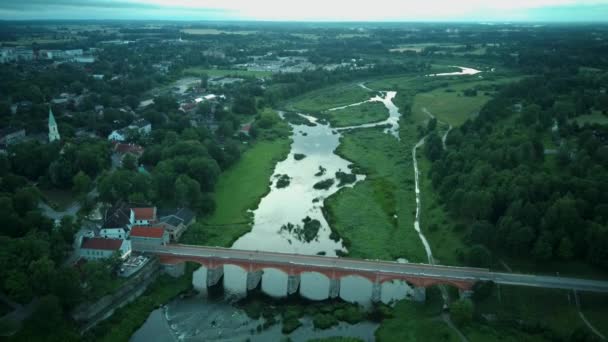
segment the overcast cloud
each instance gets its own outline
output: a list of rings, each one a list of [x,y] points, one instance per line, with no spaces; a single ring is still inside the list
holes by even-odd
[[[608,21],[608,0],[413,0],[384,0],[368,1],[352,0],[348,1],[324,0],[0,0],[0,19],[8,20],[15,19],[169,19],[198,20],[357,20],[379,21],[420,20],[495,21]]]

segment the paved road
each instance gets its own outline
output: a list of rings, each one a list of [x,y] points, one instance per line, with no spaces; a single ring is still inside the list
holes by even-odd
[[[541,276],[511,273],[492,272],[487,269],[408,263],[403,263],[375,260],[361,260],[355,259],[267,252],[184,245],[150,246],[134,243],[132,247],[135,251],[182,256],[214,258],[247,261],[255,261],[280,265],[299,266],[310,266],[347,271],[351,270],[372,272],[380,274],[393,274],[459,281],[493,281],[498,284],[550,288],[596,292],[608,292],[608,281],[548,276]]]

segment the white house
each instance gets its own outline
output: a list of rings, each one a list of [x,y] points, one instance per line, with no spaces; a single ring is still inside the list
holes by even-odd
[[[151,207],[147,208],[131,208],[130,219],[131,225],[144,226],[153,224],[157,222],[157,211],[156,207]]]
[[[125,204],[121,204],[108,210],[105,216],[103,225],[100,230],[99,235],[105,238],[114,239],[125,239],[128,237],[130,228],[132,225],[130,218],[130,210]]]
[[[129,240],[98,238],[83,238],[79,253],[80,257],[89,260],[107,259],[118,252],[122,260],[128,258],[131,253],[131,241]]]
[[[110,135],[108,135],[108,140],[113,141],[118,141],[122,142],[126,140],[126,131],[125,133],[123,129],[119,129],[121,130],[116,130],[112,131]]]

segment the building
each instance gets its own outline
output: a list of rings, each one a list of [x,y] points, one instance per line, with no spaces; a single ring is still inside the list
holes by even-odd
[[[100,238],[91,238],[83,237],[79,252],[80,257],[89,260],[93,260],[106,259],[111,257],[115,254],[118,253],[121,259],[125,259],[129,257],[131,253],[131,241],[127,240]]]
[[[182,234],[189,226],[195,222],[195,214],[190,210],[186,208],[179,208],[181,209],[164,210],[159,212],[159,221],[157,225],[164,228],[168,232],[170,241],[178,241]]]
[[[9,146],[21,142],[25,139],[26,135],[25,129],[9,128],[0,131],[0,145],[5,146]]]
[[[130,125],[128,127],[129,129],[133,129],[137,130],[140,134],[145,135],[149,134],[151,132],[152,128],[151,123],[148,121],[144,119],[140,119],[135,121]]]
[[[106,211],[106,214],[99,235],[105,238],[116,239],[127,239],[132,224],[130,207],[123,203],[119,203]]]
[[[156,207],[148,207],[146,208],[132,208],[131,210],[130,221],[132,225],[142,226],[143,225],[151,225],[157,223],[157,211]]]
[[[158,246],[167,244],[169,241],[169,235],[165,229],[161,227],[152,227],[134,226],[131,231],[130,238],[133,243],[139,243],[143,244],[156,245]]]
[[[55,119],[51,108],[49,108],[48,128],[49,132],[48,134],[49,142],[59,141],[60,140],[60,136],[58,130],[57,124]]]
[[[128,136],[129,131],[135,131],[142,135],[146,135],[150,133],[152,129],[151,123],[144,119],[140,119],[135,121],[127,127],[117,130],[112,131],[110,135],[108,135],[108,140],[113,141],[117,141],[121,142],[126,140]]]

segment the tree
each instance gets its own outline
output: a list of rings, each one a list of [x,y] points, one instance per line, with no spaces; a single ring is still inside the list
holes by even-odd
[[[129,153],[128,153],[123,157],[122,162],[122,167],[128,170],[135,171],[137,168],[137,159],[133,154]]]
[[[87,174],[82,171],[79,171],[73,178],[72,182],[73,184],[72,190],[77,194],[81,195],[86,193],[88,192],[90,188],[92,183],[91,179]]]
[[[477,267],[488,267],[491,263],[491,255],[488,249],[481,245],[473,245],[470,249],[467,256],[467,263],[472,266]]]
[[[175,183],[175,196],[178,206],[183,207],[193,207],[197,205],[201,198],[200,186],[198,182],[185,175],[180,175],[177,179]]]
[[[201,84],[201,88],[208,88],[208,86],[209,76],[205,73],[204,73],[200,75]]]
[[[558,253],[559,257],[565,260],[570,260],[574,255],[573,249],[574,247],[571,241],[568,237],[564,236],[561,240],[558,249]]]
[[[200,189],[203,191],[212,191],[218,178],[221,171],[216,161],[210,158],[201,157],[191,160],[188,164],[188,175],[197,181],[200,185]]]
[[[427,126],[427,133],[431,133],[431,132],[435,131],[435,130],[437,126],[437,120],[436,118],[432,118],[428,121]]]
[[[16,269],[9,272],[8,275],[4,281],[4,288],[7,292],[10,297],[11,298],[21,303],[25,303],[32,298],[32,291],[31,284],[27,276],[24,271],[18,270]]]
[[[457,326],[464,327],[469,325],[472,323],[474,310],[473,309],[473,304],[471,300],[467,299],[462,299],[453,303],[452,304],[450,310],[452,319]]]
[[[474,284],[473,288],[473,292],[472,299],[477,302],[483,300],[487,298],[491,295],[494,290],[496,284],[492,281],[479,281]]]
[[[44,295],[49,293],[51,287],[51,283],[53,278],[55,274],[55,265],[53,261],[49,259],[46,256],[34,261],[29,265],[28,270],[30,281],[32,284],[33,290],[36,295]]]

